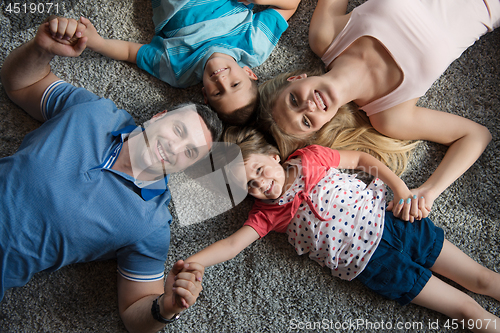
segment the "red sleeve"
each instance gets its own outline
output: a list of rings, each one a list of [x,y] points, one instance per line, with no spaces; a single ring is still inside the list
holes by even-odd
[[[325,175],[328,169],[333,168],[337,168],[340,162],[340,155],[338,151],[333,149],[317,145],[311,145],[298,150],[291,155],[289,159],[297,156],[301,156],[302,169],[302,173],[305,177],[304,179],[305,187],[304,189],[306,193]]]
[[[288,203],[283,205],[273,205],[264,203],[259,200],[256,200],[245,224],[254,228],[261,238],[268,234],[271,230],[284,233],[292,218],[292,203]],[[332,167],[337,168],[340,162],[340,154],[335,150],[325,147],[317,145],[311,145],[298,150],[291,155],[289,159],[300,156],[302,160],[302,171],[307,174],[305,180],[307,190],[310,184],[316,184],[324,175],[326,170]]]
[[[316,165],[323,166],[328,168],[330,167],[337,168],[340,163],[340,155],[338,151],[330,148],[317,145],[310,145],[305,147],[294,152],[289,158],[290,159],[297,156],[301,156],[303,161],[306,160],[308,165]]]
[[[250,212],[247,221],[243,224],[254,228],[261,238],[268,234],[270,231],[285,232],[287,227],[291,220],[291,204],[289,203],[282,205],[273,205],[264,203],[259,200],[256,200]]]

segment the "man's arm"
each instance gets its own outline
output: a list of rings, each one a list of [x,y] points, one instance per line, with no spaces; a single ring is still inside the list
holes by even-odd
[[[45,22],[40,26],[34,39],[33,39],[12,51],[6,59],[2,67],[0,74],[3,86],[9,98],[23,109],[34,118],[40,121],[44,121],[40,109],[40,104],[42,96],[46,88],[52,83],[60,79],[50,71],[50,62],[55,55],[64,56],[77,57],[85,50],[86,38],[78,38],[86,27],[73,20],[68,20],[64,19],[53,22]],[[60,42],[56,41],[52,36],[60,33],[64,37]]]
[[[118,274],[118,299],[120,315],[128,331],[141,333],[156,332],[162,329],[166,325],[154,319],[151,312],[151,308],[154,300],[158,297],[163,294],[158,302],[161,316],[166,319],[170,319],[179,313],[195,303],[198,296],[202,289],[201,284],[201,278],[204,272],[204,267],[196,263],[192,263],[186,264],[182,261],[178,261],[173,267],[167,276],[166,281],[140,282],[130,281]],[[175,295],[180,296],[183,300],[183,305],[177,305],[175,302]]]

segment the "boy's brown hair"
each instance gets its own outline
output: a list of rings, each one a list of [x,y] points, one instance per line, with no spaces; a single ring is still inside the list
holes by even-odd
[[[228,114],[218,113],[220,119],[226,124],[234,126],[241,126],[248,125],[255,121],[258,107],[259,105],[259,94],[257,81],[252,80],[252,84],[251,91],[254,96],[248,104]]]

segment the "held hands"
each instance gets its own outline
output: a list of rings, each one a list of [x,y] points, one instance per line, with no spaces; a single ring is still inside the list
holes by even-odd
[[[431,211],[432,205],[435,199],[431,192],[420,188],[412,189],[409,194],[403,195],[394,194],[394,198],[388,205],[387,210],[393,212],[394,216],[400,218],[401,220],[413,222],[427,217]]]
[[[87,45],[88,48],[94,51],[95,51],[105,42],[103,38],[99,35],[96,29],[90,21],[90,20],[84,17],[80,17],[80,18],[79,22],[85,26],[86,28],[83,34],[83,36],[88,38]]]
[[[52,15],[44,22],[39,30],[42,40],[40,44],[47,49],[52,51],[55,55],[75,57],[80,55],[86,47],[87,47],[93,50],[103,41],[103,39],[92,24],[87,18],[82,17],[78,20],[59,17]],[[47,40],[47,34],[49,34],[52,39],[52,41]]]
[[[421,206],[425,206],[425,199],[423,198],[418,199],[417,195],[413,195],[405,198],[400,197],[395,194],[393,200],[388,204],[387,211],[392,211],[395,217],[399,218],[402,220],[407,221],[414,222],[414,220],[419,220],[428,215],[428,211],[424,217],[425,212],[420,209]],[[422,205],[420,204],[422,200]]]
[[[194,304],[202,289],[201,283],[204,272],[204,267],[201,265],[193,262],[185,263],[181,260],[176,262],[166,278],[164,290],[165,294],[163,298],[163,313],[168,313],[172,315],[180,312],[188,308]]]
[[[432,190],[419,187],[420,188],[412,189],[411,192],[419,198],[419,209],[421,210],[422,214],[422,218],[426,218],[429,214],[432,208],[433,204],[434,201],[437,197],[433,191]]]
[[[54,16],[50,16],[38,29],[35,39],[35,43],[43,50],[53,55],[73,57],[76,57],[80,55],[86,47],[87,38],[82,37],[85,26],[74,20]]]

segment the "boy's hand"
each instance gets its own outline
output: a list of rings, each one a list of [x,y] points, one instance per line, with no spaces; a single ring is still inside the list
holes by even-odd
[[[90,20],[82,16],[79,21],[82,24],[86,27],[85,32],[84,30],[83,36],[87,37],[88,39],[87,43],[87,47],[92,50],[95,51],[103,41],[104,40],[98,33],[96,29],[90,21]]]

